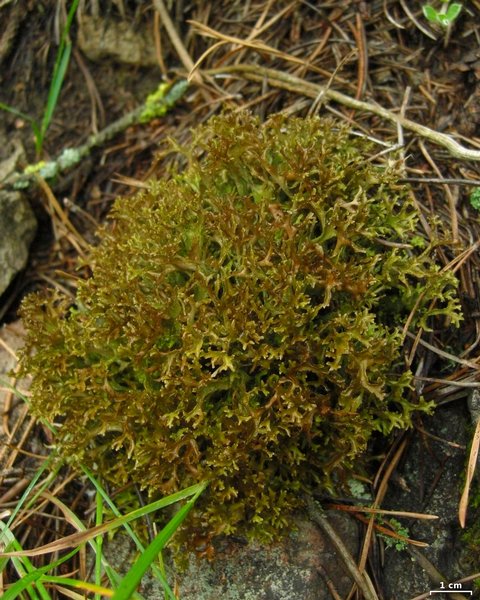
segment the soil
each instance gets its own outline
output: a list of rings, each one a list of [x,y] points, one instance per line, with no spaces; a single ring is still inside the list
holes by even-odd
[[[441,514],[442,530],[414,524],[410,534],[439,549],[417,548],[397,560],[378,537],[371,541],[368,565],[379,598],[412,598],[447,583],[480,576],[480,542],[464,541],[457,515],[473,424],[465,402],[478,379],[480,329],[479,314],[479,216],[469,199],[480,184],[480,161],[453,155],[448,148],[425,137],[422,132],[378,114],[379,106],[416,124],[450,136],[466,148],[480,150],[480,1],[465,2],[459,17],[449,30],[428,23],[422,14],[423,2],[402,0],[280,1],[238,2],[201,0],[146,3],[134,0],[80,1],[70,33],[72,53],[59,99],[40,154],[36,153],[30,119],[42,122],[58,48],[70,3],[63,0],[4,0],[0,2],[0,102],[16,109],[17,114],[0,110],[0,164],[22,147],[17,170],[40,159],[53,160],[66,148],[74,148],[144,102],[161,82],[182,79],[196,60],[203,58],[186,94],[164,117],[129,127],[95,150],[78,166],[60,174],[46,186],[31,185],[26,193],[40,224],[27,267],[0,298],[0,317],[5,324],[17,322],[20,303],[27,292],[54,285],[74,295],[77,278],[88,276],[88,268],[77,268],[77,259],[97,237],[96,232],[117,196],[133,194],[149,176],[163,177],[173,159],[168,150],[168,137],[187,144],[191,128],[224,108],[246,107],[262,117],[281,110],[297,115],[333,115],[373,141],[372,155],[399,162],[421,213],[424,237],[441,237],[448,241],[437,250],[440,267],[456,269],[464,319],[459,329],[447,328],[421,335],[421,341],[406,339],[405,360],[418,376],[417,391],[440,406],[440,418],[419,419],[412,431],[374,448],[381,465],[369,488],[384,508]],[[305,91],[311,83],[366,103],[359,109],[325,93],[316,96]],[[278,83],[284,75],[300,78],[301,86]],[[48,443],[48,434],[36,425],[31,433]],[[172,20],[168,24],[157,9],[164,4]],[[478,515],[471,507],[467,523],[472,528]],[[238,70],[238,65],[255,65],[254,72]],[[393,458],[398,459],[398,469],[387,472]],[[15,484],[3,479],[3,494]],[[389,490],[384,499],[380,483],[383,479]],[[88,514],[86,495],[79,505]],[[73,488],[78,495],[83,485],[77,482]],[[461,587],[447,597],[460,597]],[[9,189],[9,183],[0,182],[0,189]],[[59,204],[55,209],[49,190]]]

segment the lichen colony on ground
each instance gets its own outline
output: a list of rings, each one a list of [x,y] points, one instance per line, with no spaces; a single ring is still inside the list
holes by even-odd
[[[34,375],[31,403],[35,414],[60,423],[57,440],[62,453],[95,466],[113,485],[133,481],[154,495],[168,493],[207,478],[211,483],[190,523],[212,533],[242,531],[264,536],[284,527],[290,511],[301,503],[302,493],[317,486],[330,487],[349,472],[374,431],[388,434],[393,428],[409,426],[413,410],[427,408],[412,392],[412,375],[402,367],[401,328],[415,307],[411,328],[428,327],[434,315],[445,313],[458,322],[454,277],[435,266],[431,248],[422,247],[415,235],[417,216],[394,168],[376,166],[367,158],[373,153],[367,143],[334,121],[273,116],[264,124],[247,113],[218,116],[195,131],[185,170],[161,181],[152,181],[149,190],[117,201],[113,212],[114,226],[103,231],[101,244],[91,252],[92,278],[80,283],[75,306],[58,292],[29,297],[22,308],[29,335],[23,357],[23,370]]]

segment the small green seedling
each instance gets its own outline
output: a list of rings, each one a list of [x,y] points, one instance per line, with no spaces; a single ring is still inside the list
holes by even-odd
[[[71,5],[68,13],[66,23],[62,34],[54,68],[52,75],[52,79],[42,121],[39,123],[32,118],[13,107],[0,102],[0,109],[11,113],[29,122],[33,132],[35,140],[35,149],[37,156],[41,155],[44,139],[58,101],[69,62],[72,48],[72,43],[69,37],[70,28],[78,6],[79,0],[74,0]]]
[[[429,4],[423,5],[423,12],[428,21],[434,24],[437,24],[445,28],[450,27],[459,15],[462,9],[462,4],[454,2],[450,4],[448,0],[441,0],[443,6],[438,10]]]
[[[469,200],[472,207],[477,210],[480,210],[480,188],[476,188],[476,189],[472,191],[469,197]]]

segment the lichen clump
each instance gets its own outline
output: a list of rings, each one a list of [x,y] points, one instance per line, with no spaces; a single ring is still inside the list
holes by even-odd
[[[64,455],[94,466],[113,485],[135,482],[155,496],[170,493],[202,480],[211,481],[189,523],[211,533],[245,532],[266,536],[286,526],[290,511],[301,504],[303,493],[319,486],[330,488],[347,475],[374,432],[387,433],[410,424],[412,412],[427,406],[412,393],[412,375],[402,367],[402,328],[413,308],[411,327],[428,327],[435,315],[443,313],[458,321],[454,277],[435,266],[431,248],[421,247],[415,234],[417,218],[406,188],[398,183],[398,172],[367,161],[370,145],[334,121],[274,116],[263,123],[247,113],[220,115],[195,131],[184,171],[162,181],[152,181],[148,190],[117,202],[113,211],[115,226],[102,232],[103,242],[91,251],[92,277],[79,285],[75,304],[58,292],[28,298],[23,309],[29,336],[23,356],[23,370],[34,375],[31,402],[33,412],[58,424],[57,444]]]

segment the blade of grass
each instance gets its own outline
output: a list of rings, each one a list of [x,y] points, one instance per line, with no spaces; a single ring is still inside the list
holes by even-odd
[[[36,144],[36,148],[37,154],[40,154],[42,148],[45,135],[54,113],[63,84],[71,53],[72,45],[69,35],[72,22],[78,6],[79,0],[74,0],[69,10],[65,26],[63,30],[52,76],[52,80],[48,94],[47,103],[40,127],[40,134]]]
[[[103,536],[98,536],[94,542],[96,547],[95,554],[95,583],[99,585],[101,581],[102,571],[102,556]],[[97,527],[103,523],[103,503],[102,498],[98,491],[96,493],[96,516],[95,523]],[[94,599],[97,600],[101,600],[100,594],[96,593]]]
[[[63,599],[78,600],[87,600],[87,597],[85,593],[78,593],[70,589],[60,585],[56,584],[51,584],[52,588],[57,591],[60,595],[58,597]]]
[[[126,575],[117,589],[112,600],[128,600],[139,584],[143,576],[147,570],[155,560],[157,556],[163,549],[193,507],[197,499],[202,492],[204,488],[198,490],[196,494],[181,508],[156,537],[140,556]]]
[[[33,118],[18,110],[4,103],[0,103],[0,109],[8,112],[28,121],[32,128],[35,139],[35,149],[38,156],[41,152],[46,132],[51,122],[57,104],[71,56],[72,44],[69,38],[69,34],[74,16],[80,0],[74,0],[69,10],[65,26],[63,30],[52,75],[52,79],[42,120],[39,126]]]
[[[98,542],[103,539],[100,535],[95,539],[91,539],[87,541],[95,554],[95,557],[100,559],[100,563],[103,567],[110,581],[112,588],[115,590],[121,580],[121,576],[108,564],[108,562],[103,555],[98,549]],[[83,523],[72,510],[67,507],[62,501],[48,492],[44,491],[42,495],[59,508],[69,523],[80,531],[85,532],[87,529]],[[137,593],[131,597],[135,600],[143,600],[142,596]],[[101,568],[100,570],[100,575],[96,584],[101,585]]]
[[[59,500],[51,496],[46,490],[51,481],[55,479],[60,466],[50,473],[40,488],[31,499],[27,502],[28,497],[40,478],[43,472],[49,467],[51,462],[56,458],[56,454],[51,454],[45,462],[40,467],[35,474],[30,483],[17,503],[5,527],[10,527],[25,502],[28,509],[39,496],[50,496],[49,500],[60,507],[69,518],[71,523],[75,525],[81,530],[85,531],[86,528],[77,516],[71,511]],[[102,556],[104,569],[107,576],[113,587],[117,587],[122,577],[114,570]],[[21,399],[28,405],[28,398],[6,380],[0,377],[0,383]],[[0,572],[2,572],[8,562],[9,557],[0,557]],[[42,594],[42,600],[51,600],[43,585],[39,585],[39,589],[45,592],[46,596]],[[135,600],[144,600],[140,594],[136,593],[131,597]],[[44,424],[55,434],[55,428],[45,422]],[[5,534],[5,530],[0,535],[0,544]],[[22,558],[27,561],[26,565],[31,564],[27,557]],[[103,495],[109,499],[107,493],[102,489]],[[21,551],[21,546],[19,545],[13,548]],[[175,600],[175,596],[170,591],[171,599]],[[120,517],[120,513],[117,508],[116,514]],[[97,491],[101,486],[97,483]],[[0,521],[0,529],[4,524]],[[93,475],[90,480],[92,481]],[[33,599],[36,600],[37,596]]]
[[[40,135],[36,145],[36,151],[38,155],[41,152],[46,132],[50,124],[63,84],[64,77],[69,63],[71,52],[71,42],[69,42],[66,47],[61,57],[61,60],[57,74],[53,78],[40,128]]]
[[[201,483],[176,493],[153,504],[156,507],[152,509],[152,504],[135,511],[138,515],[121,523],[136,546],[141,553],[146,549],[127,522],[162,507],[186,498],[195,494],[199,494],[207,487],[208,482]],[[110,498],[99,482],[93,475],[87,467],[79,465],[89,480],[112,511],[117,517],[117,521],[123,518],[115,504]],[[178,600],[170,588],[164,575],[156,565],[152,565],[152,572],[163,587],[166,595],[170,600]],[[47,463],[54,459],[54,455],[51,455],[47,461],[42,465],[41,472],[36,474],[32,482],[25,491],[19,503],[25,501],[43,471],[47,467]],[[109,579],[112,583],[121,581],[118,575],[105,560],[104,566],[105,571]],[[28,405],[28,398],[8,382],[0,378],[0,381],[4,382],[7,388],[11,389],[14,394],[19,397]],[[44,421],[44,425],[55,435],[56,429],[50,424]],[[34,499],[29,502],[29,505],[46,489],[44,488],[35,494]],[[21,504],[15,510],[11,517],[11,521],[20,509]],[[142,598],[138,593],[134,593],[133,598]],[[150,509],[142,514],[145,509]]]
[[[100,494],[108,507],[109,507],[116,516],[120,516],[121,514],[119,510],[98,481],[88,469],[84,465],[82,469],[92,484]],[[152,572],[157,579],[162,585],[169,600],[177,600],[175,595],[170,588],[166,580],[164,575],[156,565],[152,565]],[[145,549],[139,538],[127,523],[122,526],[135,544],[139,552],[143,552]]]
[[[36,570],[35,568],[27,557],[16,558],[11,559],[12,563],[18,575],[19,579],[23,578]],[[3,529],[3,537],[7,540],[6,549],[7,550],[11,548],[18,550],[22,548],[15,536],[5,524],[0,521],[0,528]],[[52,600],[45,587],[41,584],[38,588],[39,595],[33,587],[28,588],[27,590],[32,600]],[[3,572],[9,559],[0,559],[0,572]]]
[[[23,493],[12,512],[6,525],[9,527],[13,524],[15,518],[25,503],[27,509],[32,504],[45,487],[49,485],[51,479],[55,477],[58,470],[56,469],[49,474],[43,483],[41,489],[32,497],[27,504],[27,499],[45,470],[48,468],[53,461],[55,455],[52,455],[46,459],[36,472],[31,481]],[[3,534],[0,534],[0,545],[3,541]]]
[[[71,43],[69,38],[69,34],[71,27],[79,2],[79,0],[73,0],[73,1],[68,13],[66,23],[62,33],[62,36],[60,41],[58,53],[53,75],[55,77],[59,69],[59,64],[66,44]]]
[[[55,541],[39,547],[33,550],[25,550],[19,553],[17,552],[11,553],[0,552],[0,556],[36,556],[66,549],[85,542],[96,536],[113,530],[124,524],[132,521],[151,513],[186,499],[205,489],[207,482],[202,482],[144,506],[139,508],[96,527],[69,535]]]
[[[8,521],[7,526],[11,525],[25,503],[27,509],[41,495],[48,495],[46,488],[55,477],[58,472],[59,466],[50,474],[35,495],[26,503],[28,497],[40,478],[42,474],[49,466],[56,456],[52,453],[37,471],[15,507]],[[90,481],[95,487],[98,493],[108,504],[116,516],[121,516],[120,512],[111,500],[106,492],[97,480],[86,468],[82,467]],[[121,580],[120,576],[102,556],[104,563],[103,565],[107,576],[112,585],[116,587]],[[58,505],[62,505],[64,511],[68,512],[72,523],[76,524],[80,530],[86,531],[86,528],[77,516],[56,498],[50,498],[51,501]],[[25,402],[28,407],[29,403],[28,398],[6,380],[0,377],[0,383],[14,394]],[[156,575],[171,600],[177,600],[159,571]],[[141,552],[144,548],[128,524],[124,524],[124,528],[131,532],[131,537]],[[9,559],[8,557],[0,557],[0,571],[1,573]],[[54,427],[48,423],[42,420],[43,424],[55,435],[56,431]],[[140,594],[134,593],[133,600],[144,600]],[[0,544],[2,541],[3,533],[0,533]],[[44,600],[50,600],[50,596],[47,595]],[[20,546],[15,550],[21,550]]]
[[[2,596],[2,600],[16,600],[21,592],[27,589],[32,584],[38,582],[42,575],[68,561],[79,551],[79,547],[75,549],[60,559],[35,570],[28,574],[11,586],[8,589]],[[44,584],[40,581],[40,585]]]
[[[10,113],[27,121],[28,121],[32,129],[36,142],[40,137],[40,129],[37,123],[33,118],[9,105],[0,102],[0,109]]]
[[[82,589],[91,592],[93,592],[97,595],[101,595],[109,597],[113,597],[114,591],[104,587],[96,584],[75,579],[67,577],[58,576],[42,575],[40,580],[44,583],[55,583],[59,584],[63,586],[68,586],[72,587],[76,589]]]
[[[189,503],[193,503],[203,491],[206,486],[206,484],[198,484],[181,492],[182,496],[191,497],[186,505],[190,506],[184,516],[181,511],[167,524],[157,538],[158,542],[165,538],[161,536],[168,536],[166,542],[169,539],[191,508]],[[67,520],[75,523],[78,528],[85,532],[85,527],[74,513],[59,500],[51,496],[47,491],[43,493],[50,501],[58,506],[66,516]],[[155,574],[164,588],[165,592],[169,598],[175,599],[175,595],[171,591],[165,578],[164,574],[160,571]],[[104,564],[105,570],[110,579],[113,588],[116,589],[121,581],[117,574],[108,570]],[[117,522],[125,517],[121,517],[104,524],[98,523],[94,530],[101,530],[106,525],[110,528],[111,524]],[[92,529],[89,533],[90,536],[89,543],[96,553],[98,551],[97,540],[92,540]],[[151,510],[153,505],[158,505],[156,502],[141,508]],[[141,597],[137,592],[133,591],[129,598]],[[172,504],[172,495],[162,500]],[[139,509],[124,516],[129,518],[134,514],[138,514]],[[161,552],[162,546],[156,550],[156,556]],[[97,490],[101,505],[102,494]],[[178,495],[173,495],[175,500],[178,501]],[[142,547],[142,554],[146,551]],[[156,565],[152,565],[152,570]],[[102,489],[100,485],[98,489]],[[116,587],[115,583],[119,584]],[[195,495],[191,498],[192,494]]]

